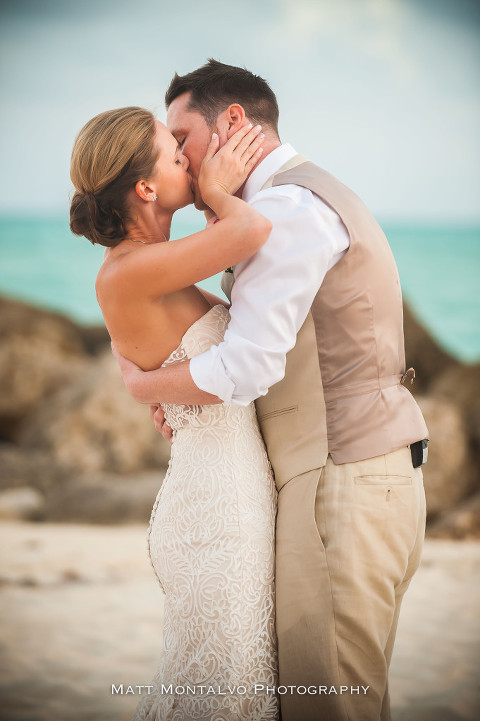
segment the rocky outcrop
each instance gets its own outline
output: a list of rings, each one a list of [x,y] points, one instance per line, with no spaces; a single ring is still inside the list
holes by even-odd
[[[467,538],[480,537],[480,505],[478,500],[480,491],[480,364],[468,365],[458,364],[447,368],[432,381],[429,398],[419,402],[426,415],[431,439],[429,461],[424,471],[425,484],[431,523],[427,531],[436,537]]]
[[[71,475],[71,469],[64,467],[54,458],[48,450],[35,450],[31,448],[21,448],[11,443],[2,443],[0,447],[0,490],[30,486],[34,487],[44,495],[49,493],[53,488],[66,481]]]
[[[15,441],[22,422],[40,400],[48,396],[57,389],[76,378],[83,372],[86,366],[86,349],[80,333],[74,323],[61,315],[38,309],[16,301],[0,298],[0,437]]]
[[[463,365],[459,364],[448,368],[442,373],[436,376],[431,385],[431,395],[440,399],[446,399],[458,406],[463,416],[464,420],[467,438],[469,439],[471,449],[476,458],[477,464],[480,463],[480,364]]]
[[[472,492],[476,484],[475,467],[471,458],[464,420],[460,409],[451,401],[422,396],[417,399],[426,421],[430,436],[428,463],[422,467],[427,505],[427,513],[430,520],[451,509]]]
[[[43,521],[111,524],[134,522],[148,523],[154,502],[166,471],[162,470],[139,473],[128,476],[103,475],[73,478],[53,489],[46,499],[43,510]]]
[[[43,518],[44,514],[44,496],[37,490],[27,486],[0,491],[0,519],[17,520],[39,520]]]
[[[117,365],[111,354],[108,334],[104,328],[84,328],[58,314],[32,307],[27,304],[0,298],[0,441],[0,512],[5,517],[103,522],[146,521],[170,457],[170,445],[154,430],[146,407],[135,402],[124,388]],[[149,468],[153,470],[147,481],[144,475]]]
[[[111,341],[108,332],[104,326],[78,326],[78,332],[86,352],[91,355],[97,355],[103,352],[108,348],[110,348]]]
[[[59,464],[77,473],[88,474],[103,472],[125,474],[149,468],[164,468],[168,462],[170,447],[155,430],[149,416],[148,407],[139,404],[130,397],[124,388],[117,364],[110,352],[106,351],[80,375],[58,391],[40,403],[24,422],[19,441],[20,447],[47,452]]]
[[[437,538],[448,538],[462,540],[475,540],[480,539],[480,492],[468,498],[456,507],[444,513],[433,523],[429,527],[428,532],[430,537]]]
[[[459,365],[458,361],[446,351],[441,348],[416,317],[408,305],[404,303],[404,320],[405,352],[407,368],[414,367],[417,375],[411,390],[415,395],[425,393],[434,379],[445,370]]]

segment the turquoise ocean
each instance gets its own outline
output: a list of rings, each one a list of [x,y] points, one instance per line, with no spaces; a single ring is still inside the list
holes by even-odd
[[[397,262],[404,296],[418,318],[444,348],[464,362],[480,361],[480,227],[442,227],[384,224],[383,227]],[[92,245],[85,239],[70,234],[67,217],[47,218],[28,218],[0,217],[0,293],[66,314],[75,320],[87,324],[102,323],[102,317],[96,302],[94,287],[95,276],[102,261],[103,249]],[[172,228],[172,238],[179,238],[204,227],[203,215],[182,215],[180,211]],[[221,296],[219,276],[214,276],[199,285]]]

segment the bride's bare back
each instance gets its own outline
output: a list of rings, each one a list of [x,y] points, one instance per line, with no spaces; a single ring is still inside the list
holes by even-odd
[[[125,357],[131,360],[144,370],[157,369],[179,344],[187,329],[211,308],[211,304],[198,288],[193,285],[167,294],[154,297],[143,293],[136,282],[117,284],[118,267],[125,259],[126,253],[141,253],[143,248],[124,250],[118,247],[106,251],[106,257],[97,277],[96,287],[98,300],[109,334],[116,349]]]

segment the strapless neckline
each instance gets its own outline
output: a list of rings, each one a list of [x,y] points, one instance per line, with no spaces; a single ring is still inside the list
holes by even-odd
[[[162,367],[176,361],[180,360],[178,355],[180,350],[184,347],[185,342],[190,334],[196,330],[200,324],[204,323],[206,318],[211,315],[220,316],[224,314],[228,314],[228,310],[223,304],[217,304],[213,306],[204,314],[190,325],[182,337],[180,343],[177,348],[174,349],[162,364]]]
[[[186,331],[182,337],[181,342],[183,342],[188,334],[200,323],[204,321],[206,317],[213,313],[213,311],[219,312],[220,310],[222,313],[222,308],[226,312],[228,312],[227,308],[221,304],[217,304],[212,306],[209,310],[193,323]]]

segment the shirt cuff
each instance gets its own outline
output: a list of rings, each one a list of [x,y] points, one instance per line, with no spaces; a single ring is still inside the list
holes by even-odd
[[[202,390],[217,396],[225,403],[232,403],[232,398],[235,388],[233,381],[227,375],[216,345],[212,346],[210,350],[194,357],[190,361],[190,373],[196,386]]]

